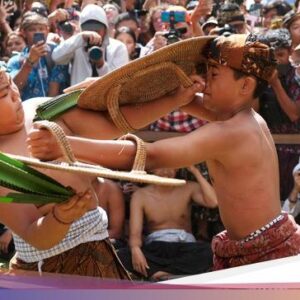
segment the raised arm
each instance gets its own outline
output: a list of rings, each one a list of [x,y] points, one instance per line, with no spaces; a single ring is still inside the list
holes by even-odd
[[[195,83],[192,87],[186,88],[180,87],[175,94],[162,97],[159,99],[146,103],[122,106],[121,111],[128,123],[134,128],[139,129],[144,127],[170,112],[192,101],[196,93],[200,91],[204,88],[204,83],[201,77],[197,76],[191,76],[191,78]],[[109,116],[107,112],[95,112],[78,108],[76,108],[64,114],[60,119],[69,130],[75,135],[89,138],[104,139],[111,139],[116,138],[124,134],[114,124]]]
[[[192,197],[193,200],[197,203],[201,205],[206,207],[213,208],[217,206],[217,197],[214,189],[209,182],[205,179],[197,168],[193,165],[188,168],[188,169],[195,177],[198,183],[193,190]]]
[[[299,120],[300,116],[300,101],[299,97],[294,101],[290,98],[284,89],[278,76],[274,76],[270,83],[275,93],[278,102],[280,106],[292,122]]]

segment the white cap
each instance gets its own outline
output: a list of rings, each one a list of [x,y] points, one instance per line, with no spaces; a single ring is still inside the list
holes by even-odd
[[[80,25],[81,25],[86,22],[92,20],[97,21],[103,24],[108,28],[108,23],[106,14],[103,8],[97,5],[92,4],[88,4],[90,5],[85,6],[80,15],[80,21],[79,19]]]

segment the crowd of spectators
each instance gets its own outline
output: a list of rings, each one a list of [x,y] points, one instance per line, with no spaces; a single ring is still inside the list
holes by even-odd
[[[268,87],[252,106],[265,118],[272,134],[298,134],[300,129],[300,16],[299,1],[291,2],[279,0],[274,1],[210,0],[191,1],[187,0],[102,0],[63,1],[57,0],[33,1],[24,1],[1,1],[0,7],[1,55],[1,67],[6,69],[17,86],[21,94],[22,102],[34,97],[53,97],[62,93],[65,88],[91,77],[102,76],[134,60],[147,55],[172,43],[198,36],[207,35],[256,34],[259,40],[274,48],[275,59],[278,65],[277,75],[269,81]],[[103,181],[98,187],[104,209],[108,211],[110,236],[118,248],[126,243],[126,227],[129,223],[129,210],[131,193],[141,187],[125,183],[118,185],[109,181]],[[299,194],[300,188],[298,182],[299,168],[294,169],[299,160],[300,148],[297,144],[285,144],[276,144],[279,160],[281,199],[285,203],[284,210],[290,210],[296,216],[294,207],[300,199]],[[187,133],[205,125],[206,121],[195,118],[178,110],[172,112],[153,123],[145,130]],[[193,210],[192,217],[193,232],[197,238],[209,240],[215,232],[209,233],[206,225],[213,219],[218,224],[217,229],[222,228],[216,209],[200,208]],[[7,256],[7,252],[13,253],[10,230],[3,227],[0,238],[0,251]],[[186,179],[190,179],[192,175],[183,169],[178,174]],[[201,164],[198,168],[209,181],[205,165]],[[147,278],[146,263],[139,272]],[[108,194],[115,195],[106,198]]]

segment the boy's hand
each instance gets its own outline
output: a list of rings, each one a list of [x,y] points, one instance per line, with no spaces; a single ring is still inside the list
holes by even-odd
[[[82,193],[79,193],[74,196],[67,201],[59,204],[56,204],[53,209],[54,215],[55,213],[56,218],[64,223],[69,224],[75,221],[81,217],[89,210],[93,203],[94,199],[92,195],[91,189],[86,191]]]
[[[147,261],[143,253],[139,247],[137,247],[132,249],[131,248],[132,256],[132,263],[134,270],[143,275],[146,277],[148,277],[147,270],[148,269],[150,268],[147,263]]]
[[[26,141],[28,150],[32,156],[42,160],[54,160],[62,156],[62,152],[54,136],[46,129],[39,129],[39,122],[33,123],[33,129],[29,132],[28,137]]]
[[[191,87],[185,88],[181,86],[178,88],[173,96],[175,101],[177,102],[179,107],[184,106],[191,102],[195,97],[195,94],[201,92],[205,89],[205,82],[201,76],[197,75],[191,75],[190,78],[194,83]]]

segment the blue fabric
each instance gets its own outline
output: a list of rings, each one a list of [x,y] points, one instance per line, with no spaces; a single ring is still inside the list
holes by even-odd
[[[37,97],[44,97],[48,95],[49,87],[49,82],[56,82],[60,84],[60,91],[67,87],[69,83],[68,65],[55,65],[51,66],[47,65],[47,61],[46,57],[41,57],[38,64],[33,67],[28,77],[27,83],[21,91],[21,95],[22,101],[32,98]],[[22,52],[14,56],[9,60],[7,65],[9,74],[14,78],[21,68],[26,59],[29,55],[30,47],[25,47]],[[56,46],[52,44],[48,44],[49,50],[51,53]]]

